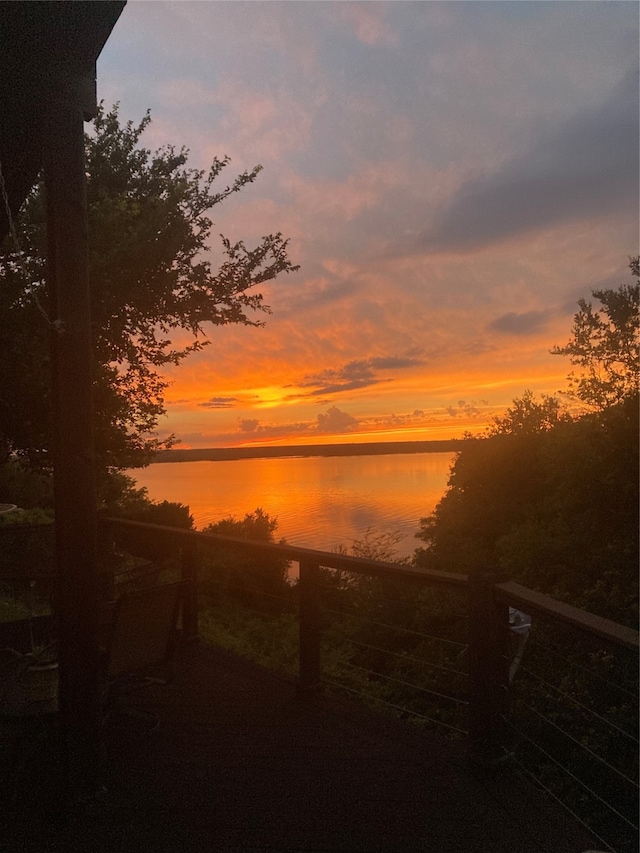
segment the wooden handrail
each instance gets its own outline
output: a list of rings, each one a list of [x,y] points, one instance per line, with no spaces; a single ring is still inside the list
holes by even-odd
[[[106,516],[102,520],[105,525],[126,529],[152,532],[159,536],[169,536],[184,546],[190,543],[233,546],[254,554],[264,554],[300,563],[306,563],[370,576],[463,588],[468,587],[469,575],[429,570],[346,555],[309,549],[286,544],[269,543],[121,519]],[[640,634],[635,630],[568,604],[545,594],[534,591],[515,582],[510,581],[493,585],[496,602],[511,604],[529,612],[548,616],[572,625],[579,629],[628,648],[638,649]]]
[[[517,606],[528,613],[535,613],[554,618],[619,645],[638,650],[640,636],[637,631],[608,619],[595,615],[547,595],[534,591],[515,582],[510,582],[495,584],[494,591],[497,600]]]
[[[429,570],[335,553],[309,549],[287,544],[278,544],[164,526],[109,517],[105,517],[101,521],[108,526],[125,529],[145,531],[161,536],[169,536],[182,545],[190,541],[198,542],[201,546],[206,547],[207,543],[236,547],[250,553],[267,555],[295,562],[312,562],[324,567],[377,577],[396,578],[420,582],[428,582],[447,586],[466,587],[468,580],[468,575]]]
[[[269,543],[111,517],[102,517],[100,523],[108,527],[153,533],[159,537],[169,537],[179,543],[188,559],[187,575],[194,571],[193,548],[220,545],[232,546],[254,554],[263,554],[291,561],[316,565],[370,576],[455,587],[468,587],[469,575],[429,570],[329,552],[314,550],[286,544]],[[494,584],[495,601],[519,607],[525,611],[556,619],[621,646],[633,649],[640,648],[640,634],[636,630],[568,604],[545,594],[537,592],[512,581]],[[7,525],[6,530],[27,530],[31,525]]]

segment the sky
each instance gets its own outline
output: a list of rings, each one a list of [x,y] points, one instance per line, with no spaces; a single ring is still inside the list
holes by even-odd
[[[255,182],[214,210],[212,253],[215,258],[220,234],[255,245],[263,235],[280,232],[289,239],[289,256],[301,269],[260,288],[272,311],[262,328],[228,326],[211,329],[211,344],[168,373],[167,416],[160,423],[160,435],[175,434],[185,447],[445,439],[480,431],[527,388],[539,395],[566,389],[570,362],[548,351],[569,341],[578,298],[629,281],[628,257],[638,252],[638,4],[634,2],[510,2],[297,2],[212,2],[129,0],[98,62],[98,95],[108,106],[119,100],[121,118],[138,121],[149,107],[152,123],[141,141],[152,150],[168,143],[190,149],[190,166],[206,169],[215,156],[232,158],[223,180],[260,164],[264,168]]]

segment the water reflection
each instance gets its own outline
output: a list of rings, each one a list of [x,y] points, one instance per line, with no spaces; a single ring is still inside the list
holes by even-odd
[[[210,462],[156,463],[143,470],[130,472],[154,500],[178,501],[189,505],[198,529],[231,514],[240,517],[258,507],[279,519],[278,535],[293,544],[326,550],[362,537],[369,526],[381,532],[401,532],[404,538],[398,546],[398,555],[410,555],[419,543],[414,537],[420,518],[430,513],[445,490],[453,453],[424,453],[377,456],[276,458]]]

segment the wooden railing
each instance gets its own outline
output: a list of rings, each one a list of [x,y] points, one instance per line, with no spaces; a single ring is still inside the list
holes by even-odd
[[[466,575],[424,570],[392,563],[367,560],[347,555],[308,549],[289,545],[263,542],[112,518],[104,518],[103,527],[115,534],[124,532],[151,535],[158,541],[164,540],[180,546],[182,578],[190,581],[191,592],[183,608],[183,622],[186,636],[194,638],[198,636],[198,557],[207,551],[226,546],[247,554],[265,557],[274,557],[299,564],[299,582],[300,658],[299,682],[302,689],[314,690],[318,686],[320,670],[320,638],[318,614],[318,587],[317,578],[320,567],[374,577],[401,580],[419,585],[428,584],[467,588],[469,579]]]
[[[186,636],[198,637],[198,562],[201,555],[222,546],[235,548],[244,553],[265,557],[275,557],[299,564],[299,689],[303,695],[318,691],[321,679],[321,639],[319,589],[318,575],[321,567],[372,577],[391,579],[419,586],[427,585],[466,590],[468,606],[469,723],[470,751],[482,761],[497,753],[502,737],[501,721],[507,711],[509,656],[507,648],[510,606],[569,624],[582,632],[600,637],[618,646],[637,650],[640,644],[638,632],[531,590],[513,582],[499,583],[491,571],[479,571],[471,575],[424,570],[409,566],[369,560],[343,554],[313,550],[285,544],[274,544],[106,517],[102,526],[115,535],[123,533],[145,535],[180,547],[182,556],[182,577],[190,582],[190,593],[184,607],[183,623]]]
[[[621,841],[608,841],[596,832],[604,848],[624,853],[637,850],[637,833],[633,818],[607,794],[608,779],[625,786],[624,797],[638,790],[636,770],[610,766],[598,756],[589,735],[582,741],[573,732],[571,720],[562,731],[569,703],[575,703],[577,715],[587,718],[590,700],[575,692],[575,681],[567,688],[548,683],[552,664],[547,665],[545,655],[557,656],[559,664],[582,669],[573,652],[584,642],[596,648],[595,656],[624,655],[626,674],[638,664],[639,632],[511,582],[499,581],[491,571],[479,569],[471,575],[431,571],[340,554],[160,526],[114,518],[101,519],[101,534],[106,540],[127,541],[127,548],[137,541],[152,542],[156,549],[179,554],[179,570],[189,587],[183,607],[182,629],[187,639],[199,636],[199,568],[208,555],[231,548],[254,558],[267,558],[298,563],[299,575],[295,589],[298,605],[298,690],[302,697],[312,698],[322,687],[323,614],[322,579],[325,568],[414,587],[417,593],[426,586],[455,592],[464,600],[461,609],[467,624],[465,661],[468,684],[464,703],[470,758],[486,766],[515,756],[514,731],[532,744],[532,750],[540,747],[530,736],[529,721],[548,716],[553,737],[569,737],[574,749],[583,748],[590,762],[598,760],[603,767],[603,786],[582,784],[599,808],[608,807],[622,826]],[[546,632],[541,654],[545,669],[525,674],[544,685],[536,695],[510,681],[510,651],[509,607],[533,616],[535,625]],[[617,738],[637,752],[637,735],[630,720],[626,726],[623,714],[637,712],[637,672],[621,686],[604,677],[596,672],[601,696],[617,690],[623,698],[611,722],[593,713],[594,727],[609,725]],[[560,765],[566,747],[555,754],[543,745],[541,762]],[[533,777],[555,797],[552,782],[547,785],[545,774]],[[571,806],[567,807],[577,819],[593,827]],[[530,708],[532,717],[526,709],[542,696],[542,706]],[[578,785],[572,764],[567,772]],[[535,669],[529,654],[524,663]],[[557,708],[550,704],[557,690]],[[528,773],[527,757],[522,768]],[[557,640],[563,630],[565,639]]]

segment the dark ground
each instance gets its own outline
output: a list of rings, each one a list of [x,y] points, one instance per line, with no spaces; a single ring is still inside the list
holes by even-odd
[[[8,853],[61,851],[125,853],[219,851],[353,851],[359,853],[458,853],[579,853],[597,845],[568,816],[525,781],[505,768],[491,777],[469,767],[461,746],[368,711],[349,701],[325,696],[307,703],[297,699],[294,686],[228,653],[197,645],[179,650],[173,684],[154,686],[138,693],[135,701],[155,713],[161,722],[153,733],[139,720],[114,715],[105,727],[105,759],[101,774],[103,789],[98,795],[76,798],[63,825],[55,827],[40,819],[43,810],[58,814],[54,789],[46,790],[44,766],[54,738],[44,729],[35,755],[21,763],[20,791],[24,809],[7,797],[0,818],[0,849]]]

